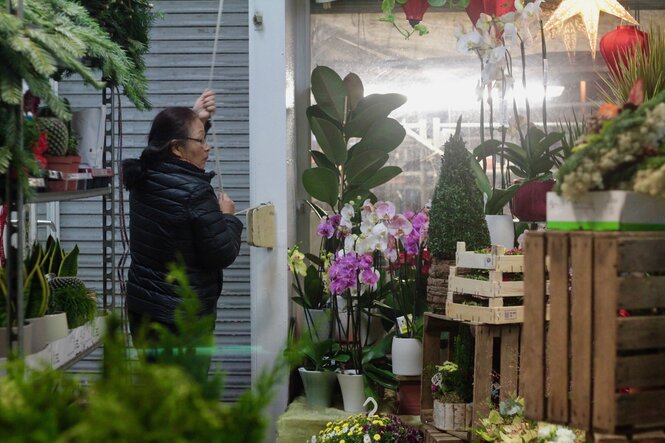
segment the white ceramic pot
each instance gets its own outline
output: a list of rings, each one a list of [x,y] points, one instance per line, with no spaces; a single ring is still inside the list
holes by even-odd
[[[328,371],[311,371],[301,367],[298,370],[304,385],[306,400],[309,405],[321,407],[328,407],[331,405],[332,393],[336,376],[334,372]]]
[[[514,228],[512,216],[508,215],[485,215],[490,237],[491,245],[501,245],[511,250],[514,246]]]
[[[45,348],[50,343],[67,336],[69,332],[66,313],[62,312],[61,313],[51,314],[40,317],[30,319],[26,319],[28,323],[32,324],[32,352],[38,352]]]
[[[366,399],[364,392],[364,376],[355,370],[348,370],[343,373],[337,373],[337,377],[342,393],[344,407],[344,411],[349,412],[364,412],[365,408],[363,405]]]
[[[304,321],[306,330],[307,330],[314,341],[324,341],[330,337],[331,329],[331,321],[330,310],[309,309],[309,313],[312,319],[307,319],[307,311],[304,313],[305,317]],[[310,320],[314,323],[311,325],[308,323]]]
[[[406,338],[394,337],[392,343],[392,368],[394,375],[411,376],[417,376],[422,374],[423,362],[423,351],[422,342],[415,338]]]

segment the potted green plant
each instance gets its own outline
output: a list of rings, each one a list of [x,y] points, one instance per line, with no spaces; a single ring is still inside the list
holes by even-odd
[[[516,184],[504,190],[489,188],[489,178],[486,182],[479,174],[482,169],[474,167],[481,189],[487,195],[486,210],[487,215],[500,215],[506,203],[512,199],[512,215],[523,221],[545,221],[545,196],[553,187],[552,171],[563,151],[561,144],[564,137],[563,132],[552,132],[548,134],[533,125],[521,138],[521,144],[509,142],[502,143],[497,140],[488,140],[474,149],[474,156],[478,161],[491,156],[501,156],[509,163],[508,170],[517,177]],[[506,246],[510,248],[512,244]]]
[[[461,136],[461,118],[459,118],[455,134],[445,143],[438,180],[433,195],[430,213],[429,234],[429,248],[433,257],[428,286],[428,302],[434,311],[443,310],[444,300],[442,299],[447,293],[447,280],[450,266],[454,264],[458,241],[463,241],[473,249],[480,249],[491,244],[484,213],[482,196],[477,187],[469,159],[470,155]],[[435,297],[434,292],[442,295]]]
[[[296,304],[300,305],[303,309],[305,324],[307,332],[312,340],[319,341],[329,339],[331,331],[331,316],[329,306],[329,301],[330,295],[326,290],[318,270],[314,264],[305,265],[305,255],[299,250],[299,246],[297,245],[287,251],[288,255],[288,263],[289,269],[292,273],[294,282],[293,287],[297,295],[291,298]]]
[[[348,359],[348,355],[341,353],[340,344],[331,339],[321,340],[315,340],[310,336],[304,336],[297,342],[293,337],[292,331],[289,337],[289,345],[285,353],[292,366],[297,367],[303,384],[307,403],[313,406],[322,407],[329,407],[331,404],[333,387],[336,380],[335,370],[340,363],[345,363]]]
[[[377,282],[380,274],[379,258],[366,251],[356,253],[354,241],[359,239],[362,207],[365,201],[377,201],[371,189],[385,183],[401,173],[400,167],[386,166],[390,153],[400,145],[405,136],[405,131],[401,124],[388,116],[395,109],[405,102],[406,98],[399,94],[374,94],[365,96],[362,81],[352,72],[343,79],[329,67],[319,66],[313,70],[311,79],[312,93],[317,103],[307,108],[307,118],[320,149],[313,149],[309,152],[317,165],[304,171],[302,181],[305,190],[315,201],[307,202],[321,220],[317,232],[321,240],[320,253],[316,255],[304,254],[309,262],[317,269],[309,275],[338,281],[322,287],[329,292],[335,336],[340,343],[342,352],[350,356],[337,377],[354,379],[357,383],[356,392],[364,399],[364,389],[372,390],[374,386],[390,386],[396,389],[396,381],[384,358],[387,352],[368,351],[379,338],[369,334],[375,324],[381,329],[380,322],[374,321],[377,304],[384,295]],[[340,260],[348,260],[350,265],[357,267],[360,256],[367,256],[362,260],[367,272],[362,278],[359,274],[347,280],[345,286],[330,274],[340,267]],[[361,402],[346,409],[356,411],[363,409]],[[365,277],[372,281],[367,286]]]
[[[94,56],[103,59],[103,73],[114,74],[120,86],[133,91],[133,78],[131,73],[135,71],[134,64],[117,44],[111,41],[109,37],[78,3],[68,0],[23,2],[24,15],[21,19],[7,12],[6,8],[1,8],[0,33],[0,52],[6,62],[0,73],[2,92],[0,96],[0,173],[5,174],[10,168],[28,197],[32,192],[27,177],[37,175],[39,171],[29,144],[19,136],[22,132],[18,129],[23,125],[21,105],[24,80],[32,93],[42,99],[59,119],[67,120],[72,116],[62,99],[55,94],[49,82],[60,72],[80,74],[85,82],[99,89],[104,86],[93,72],[82,63],[81,59],[87,56]],[[137,107],[143,108],[139,100]]]

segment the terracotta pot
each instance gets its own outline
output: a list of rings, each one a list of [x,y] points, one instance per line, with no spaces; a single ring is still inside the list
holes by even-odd
[[[48,169],[64,173],[78,173],[81,160],[81,157],[77,155],[63,156],[57,156],[45,155]],[[76,191],[78,186],[78,180],[49,180],[47,183],[48,190],[52,192]]]
[[[399,404],[398,411],[399,414],[408,415],[420,415],[421,380],[416,381],[400,381],[398,393]]]
[[[533,181],[525,184],[515,194],[512,201],[512,214],[521,221],[526,221],[533,222],[546,220],[546,194],[551,191],[554,185],[554,180],[547,180],[543,181]]]

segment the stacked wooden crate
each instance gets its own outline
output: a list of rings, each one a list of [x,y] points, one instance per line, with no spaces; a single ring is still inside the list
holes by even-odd
[[[504,273],[524,273],[524,255],[507,255],[507,249],[501,246],[492,246],[491,251],[483,253],[466,250],[465,242],[457,242],[456,266],[450,268],[450,273],[446,303],[446,315],[452,318],[465,321],[487,324],[499,324],[522,323],[524,318],[524,308],[521,301],[524,295],[524,281],[506,281]],[[474,270],[488,272],[489,276],[488,280],[479,280],[470,277],[469,272]],[[513,299],[513,303],[507,303],[509,299]]]
[[[647,429],[665,429],[665,237],[665,233],[587,232],[566,232],[528,233],[527,242],[525,319],[522,361],[522,374],[526,411],[528,418],[566,425],[591,432],[621,433],[634,434]],[[549,290],[550,322],[546,321],[546,259],[551,283]]]

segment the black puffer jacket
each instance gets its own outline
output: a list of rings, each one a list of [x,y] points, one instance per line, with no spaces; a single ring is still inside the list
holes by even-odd
[[[128,275],[127,290],[127,306],[129,311],[168,325],[174,325],[174,312],[181,300],[175,291],[175,286],[166,282],[167,264],[175,262],[179,254],[183,256],[191,286],[199,296],[202,306],[201,315],[215,315],[217,300],[221,293],[223,280],[222,269],[231,265],[240,252],[242,224],[235,216],[221,213],[216,196],[210,182],[215,173],[207,173],[193,165],[173,158],[145,171],[142,178],[130,190],[130,248],[132,260]]]

